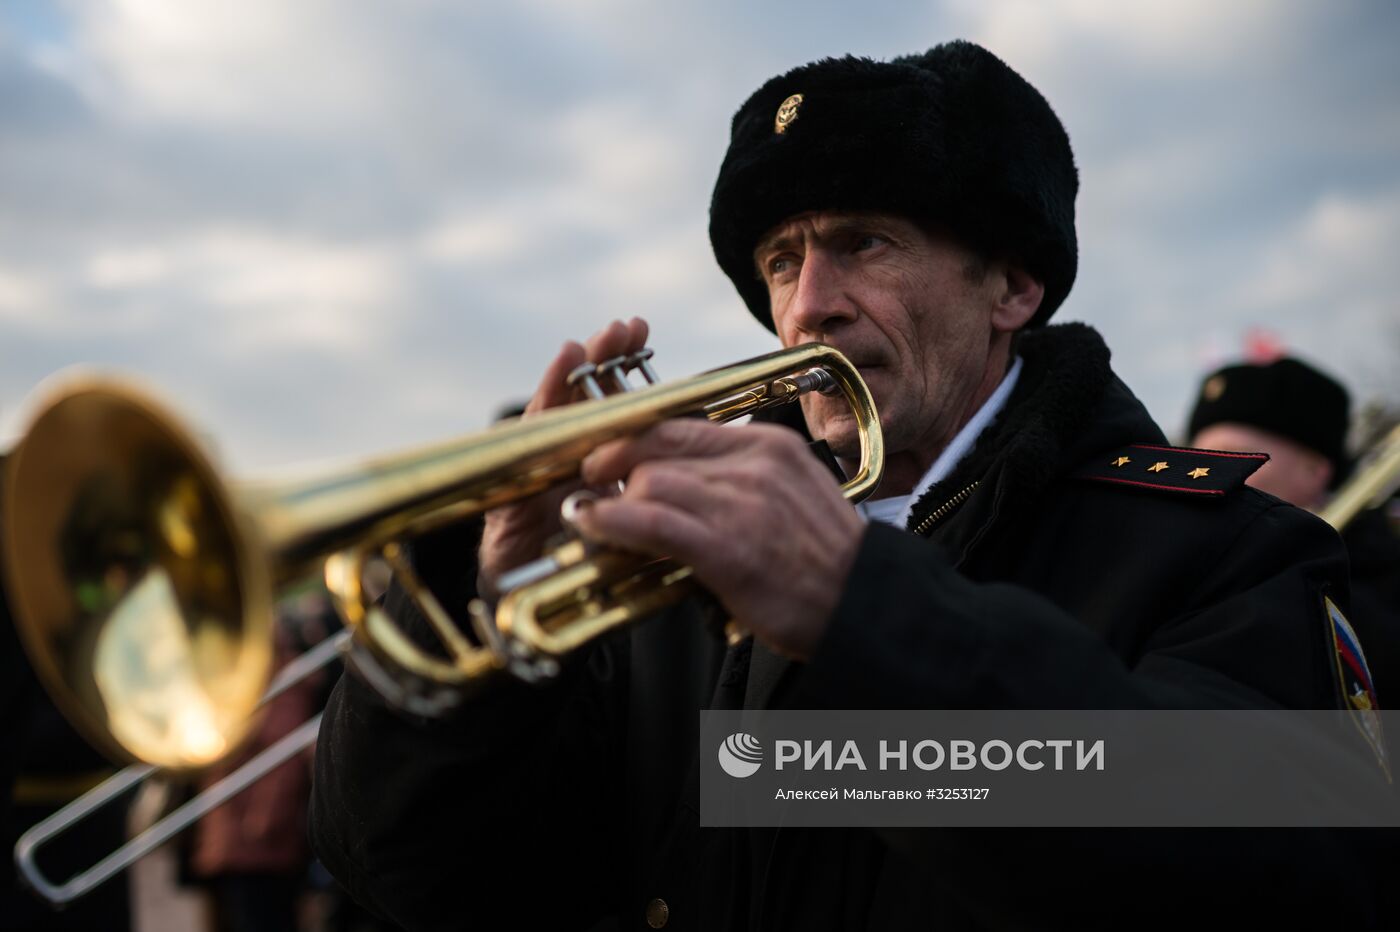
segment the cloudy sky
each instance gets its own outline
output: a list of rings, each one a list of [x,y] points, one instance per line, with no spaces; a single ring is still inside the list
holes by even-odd
[[[1292,349],[1338,371],[1357,395],[1400,401],[1400,304],[1395,283],[1400,231],[1400,7],[1393,3],[1181,0],[1130,4],[1093,0],[861,4],[532,0],[492,5],[461,0],[67,0],[0,3],[0,448],[17,434],[30,390],[51,372],[78,362],[139,374],[211,434],[236,472],[390,449],[477,429],[502,402],[526,395],[559,343],[622,315],[649,317],[663,375],[680,376],[772,348],[712,261],[706,235],[707,200],[734,108],[767,77],[810,59],[849,52],[884,58],[961,36],[985,43],[1044,92],[1069,129],[1081,171],[1079,280],[1058,318],[1091,321],[1107,335],[1118,369],[1169,431],[1177,430],[1200,371],[1240,351],[1252,328],[1264,328]]]

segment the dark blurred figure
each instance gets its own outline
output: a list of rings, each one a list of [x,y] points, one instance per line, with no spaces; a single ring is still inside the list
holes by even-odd
[[[127,874],[116,878],[59,912],[20,885],[10,851],[24,831],[116,772],[116,768],[78,736],[45,693],[22,650],[0,576],[0,763],[0,777],[5,803],[4,817],[6,850],[0,853],[4,866],[4,889],[0,896],[0,928],[21,932],[36,930],[59,932],[97,929],[124,932],[131,928],[131,901]],[[38,863],[48,878],[62,881],[93,864],[125,841],[128,803],[105,806],[44,849]],[[0,484],[4,474],[4,457],[0,455]],[[0,487],[0,509],[3,505],[3,491]]]
[[[320,932],[397,932],[397,928],[373,917],[353,902],[310,856],[306,824],[312,750],[285,763],[194,825],[183,851],[186,879],[209,890],[214,932],[292,932],[299,929]],[[200,777],[196,790],[206,788],[321,710],[339,673],[339,664],[310,677],[271,700],[256,734],[239,753]],[[279,605],[275,664],[280,667],[343,627],[324,592],[312,590],[287,599]]]
[[[310,853],[306,837],[306,812],[310,786],[310,749],[305,754],[290,759],[199,821],[191,831],[189,874],[210,889],[216,932],[295,932],[299,927],[299,903],[307,888]],[[319,676],[311,676],[269,701],[255,735],[238,753],[201,776],[198,788],[205,789],[314,715],[324,687]],[[300,646],[299,625],[279,609],[275,663],[279,667],[297,656]]]
[[[1348,477],[1353,465],[1346,452],[1346,437],[1350,419],[1350,397],[1344,388],[1332,378],[1295,358],[1283,358],[1266,365],[1235,364],[1216,371],[1203,380],[1189,424],[1192,446],[1215,450],[1269,453],[1271,459],[1247,480],[1249,484],[1300,507],[1318,512]],[[1361,641],[1382,708],[1400,705],[1400,543],[1382,508],[1360,513],[1342,531],[1351,563],[1351,621]]]
[[[309,907],[301,912],[302,927],[305,932],[400,932],[398,927],[376,917],[357,904],[330,875],[328,871],[312,856],[306,884],[312,896]],[[288,602],[287,629],[297,654],[302,653],[341,630],[345,624],[332,606],[328,594],[319,590],[312,590]],[[316,713],[323,710],[332,689],[342,670],[342,663],[336,660],[313,682],[315,693],[313,706]],[[305,814],[303,810],[300,826],[305,833]]]

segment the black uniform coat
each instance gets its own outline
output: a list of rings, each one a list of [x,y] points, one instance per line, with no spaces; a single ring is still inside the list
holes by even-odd
[[[1391,527],[1384,509],[1374,509],[1360,514],[1344,529],[1343,536],[1350,562],[1352,605],[1351,621],[1362,642],[1381,706],[1387,709],[1400,708],[1400,539]]]
[[[759,646],[725,651],[687,607],[601,643],[545,690],[507,684],[448,723],[412,722],[390,712],[359,680],[343,678],[328,707],[317,757],[311,833],[320,857],[356,898],[409,928],[587,928],[609,916],[623,929],[646,929],[665,900],[668,929],[1114,928],[1298,918],[1301,910],[1324,909],[1328,925],[1362,928],[1377,924],[1380,834],[1363,832],[698,829],[697,710],[708,707],[879,708],[1328,708],[1339,702],[1321,597],[1345,601],[1345,559],[1338,537],[1313,517],[1253,489],[1200,497],[1074,477],[1128,443],[1162,444],[1161,432],[1108,366],[1108,352],[1094,331],[1071,324],[1028,334],[1018,347],[1026,366],[1007,409],[950,478],[918,503],[911,527],[941,514],[926,537],[871,525],[823,643],[808,665],[789,664]]]

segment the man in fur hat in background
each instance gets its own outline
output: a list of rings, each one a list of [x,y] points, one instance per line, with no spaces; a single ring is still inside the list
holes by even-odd
[[[955,41],[890,63],[851,58],[814,62],[765,83],[738,111],[710,206],[713,251],[753,315],[786,345],[821,341],[842,350],[863,372],[879,408],[889,454],[878,500],[853,508],[798,431],[768,423],[729,429],[685,418],[600,448],[584,462],[583,480],[599,487],[625,478],[626,491],[580,513],[578,527],[592,540],[679,559],[755,637],[730,648],[713,635],[698,601],[593,644],[544,689],[506,685],[447,721],[412,720],[391,710],[361,680],[345,676],[328,706],[318,756],[311,832],[320,857],[358,899],[410,929],[468,928],[481,914],[526,927],[716,929],[1086,928],[1296,918],[1301,910],[1325,907],[1330,924],[1363,929],[1380,921],[1373,835],[1316,833],[699,828],[697,711],[705,708],[976,709],[1338,708],[1344,701],[1325,598],[1345,591],[1345,558],[1336,535],[1314,518],[1243,484],[1264,457],[1227,457],[1173,448],[1111,367],[1104,342],[1086,325],[1045,326],[1075,281],[1077,173],[1065,131],[1042,95],[985,48]],[[478,566],[487,592],[502,572],[536,557],[557,524],[558,493],[488,513]],[[525,415],[577,400],[566,373],[642,347],[648,326],[636,318],[565,346],[546,371]],[[856,452],[855,425],[841,403],[809,395],[799,428],[847,463]],[[419,625],[401,593],[390,592],[388,611]]]
[[[1231,364],[1217,370],[1203,379],[1188,423],[1192,446],[1215,450],[1267,452],[1271,460],[1246,480],[1253,486],[1309,511],[1321,512],[1354,468],[1345,443],[1351,420],[1350,395],[1334,378],[1296,358],[1284,357],[1265,364]],[[1342,530],[1350,565],[1351,621],[1356,627],[1382,708],[1400,704],[1400,544],[1383,507],[1358,513]]]

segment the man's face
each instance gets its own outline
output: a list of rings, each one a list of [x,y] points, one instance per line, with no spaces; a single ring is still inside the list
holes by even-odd
[[[755,262],[768,288],[776,330],[784,346],[818,341],[841,350],[859,369],[869,385],[879,409],[888,453],[914,452],[930,462],[980,404],[979,390],[987,382],[993,293],[973,254],[947,238],[927,231],[905,219],[881,213],[824,211],[800,215],[780,224],[763,237],[755,251]],[[814,437],[827,440],[838,457],[853,458],[859,453],[854,418],[842,397],[804,396],[804,413]]]
[[[1332,464],[1325,456],[1290,439],[1262,429],[1239,423],[1223,422],[1205,427],[1192,438],[1192,446],[1205,449],[1238,452],[1263,452],[1270,455],[1270,459],[1247,479],[1247,484],[1303,508],[1315,508],[1322,504],[1333,473]]]

